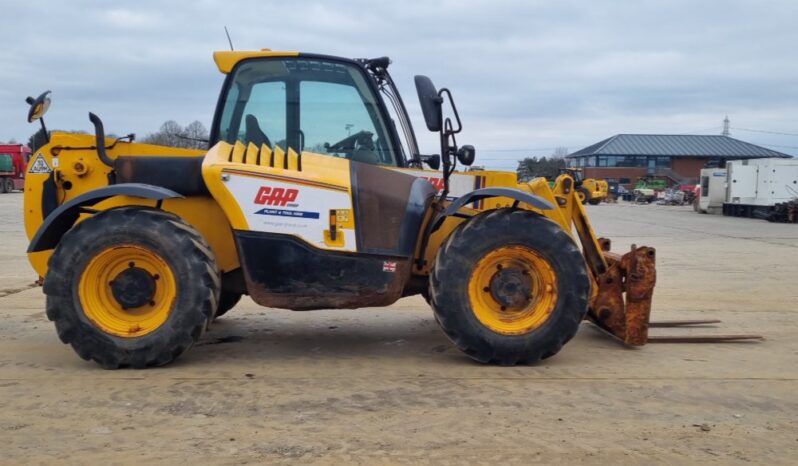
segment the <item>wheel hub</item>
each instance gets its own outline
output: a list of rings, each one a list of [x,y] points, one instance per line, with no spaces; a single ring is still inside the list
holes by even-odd
[[[530,301],[532,284],[527,272],[512,268],[501,268],[492,278],[490,284],[490,292],[493,298],[504,308],[516,308],[525,306]]]
[[[137,308],[151,303],[156,290],[156,285],[155,278],[146,270],[142,268],[136,267],[134,263],[130,263],[128,268],[118,274],[110,283],[111,290],[114,298],[124,309]]]

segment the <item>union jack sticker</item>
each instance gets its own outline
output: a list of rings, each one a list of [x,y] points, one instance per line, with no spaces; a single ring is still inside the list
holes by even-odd
[[[393,261],[384,261],[383,264],[383,272],[387,272],[392,273],[396,272],[397,262]]]

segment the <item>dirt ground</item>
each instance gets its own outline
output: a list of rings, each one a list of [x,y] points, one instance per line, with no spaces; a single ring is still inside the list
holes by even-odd
[[[35,277],[25,260],[20,193],[0,196],[0,464],[63,463],[79,464],[177,463],[184,460],[197,464],[295,463],[530,464],[738,464],[794,464],[798,459],[798,280],[798,226],[702,215],[680,207],[603,205],[588,208],[598,233],[614,239],[615,250],[626,250],[632,242],[658,248],[658,275],[653,318],[720,318],[723,327],[691,330],[683,333],[761,333],[768,339],[760,344],[654,345],[627,350],[584,323],[577,337],[558,355],[536,366],[505,368],[475,364],[454,348],[439,330],[426,303],[419,297],[404,299],[389,308],[298,313],[260,308],[247,299],[212,327],[200,343],[172,365],[160,369],[106,371],[81,359],[60,342],[45,316],[42,289],[29,286]]]

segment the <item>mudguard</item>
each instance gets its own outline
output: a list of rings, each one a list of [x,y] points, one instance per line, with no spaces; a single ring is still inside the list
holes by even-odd
[[[554,208],[553,204],[540,196],[517,189],[504,187],[490,187],[475,190],[461,196],[454,200],[438,217],[434,223],[431,231],[436,231],[447,217],[458,214],[459,209],[469,204],[483,199],[497,197],[507,197],[515,200],[520,203],[525,203],[540,210],[549,210]]]
[[[183,196],[171,190],[157,186],[139,183],[122,183],[101,188],[86,192],[63,204],[48,214],[32,239],[27,251],[29,253],[42,251],[55,248],[63,235],[72,227],[77,220],[83,207],[91,206],[112,197],[122,195],[154,200],[159,201],[171,198],[182,198]]]
[[[497,197],[508,197],[542,210],[549,210],[555,207],[547,200],[539,196],[518,189],[503,187],[489,187],[475,190],[459,197],[450,204],[443,213],[446,217],[454,214],[462,207],[467,204],[488,198]]]

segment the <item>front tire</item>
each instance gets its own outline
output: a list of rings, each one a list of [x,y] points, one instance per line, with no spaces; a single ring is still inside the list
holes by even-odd
[[[65,234],[49,261],[44,287],[47,298],[47,316],[54,322],[60,339],[73,347],[81,358],[94,361],[106,368],[159,366],[169,363],[188,349],[200,338],[218,305],[220,282],[219,271],[210,247],[198,231],[175,215],[150,208],[127,207],[103,211],[78,224]]]
[[[480,362],[507,365],[536,362],[556,354],[575,334],[587,310],[590,286],[584,258],[570,235],[557,224],[541,215],[530,211],[510,209],[499,209],[478,215],[460,225],[450,236],[438,252],[431,277],[431,299],[436,318],[444,332],[453,343],[470,357]]]
[[[587,204],[586,203],[591,201],[591,195],[590,191],[586,188],[582,187],[578,187],[580,188],[577,188],[577,197],[579,201],[583,205]]]

